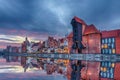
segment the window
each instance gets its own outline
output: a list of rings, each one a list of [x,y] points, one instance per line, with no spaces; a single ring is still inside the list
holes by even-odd
[[[109,54],[108,53],[108,49],[105,49],[105,53]]]
[[[111,38],[109,38],[109,43],[111,43]]]
[[[101,47],[104,48],[104,47],[103,43]]]
[[[103,48],[102,51],[103,55],[105,52],[105,50]]]
[[[109,62],[105,62],[105,67],[109,66],[108,65],[107,63]]]
[[[104,48],[108,48],[108,45],[106,44],[105,43]]]
[[[106,72],[107,70],[106,66],[105,68],[104,66],[103,71]]]
[[[106,77],[106,73],[104,73],[104,77]]]
[[[101,67],[101,71],[103,71],[103,67]]]
[[[110,68],[110,73],[113,73],[113,68]]]
[[[104,49],[104,53],[106,53],[106,49]]]
[[[114,76],[114,67],[115,63],[107,62],[101,62],[101,67],[102,65],[100,73],[101,77],[106,78],[113,78]]]
[[[106,43],[105,42],[103,38],[102,40],[102,44]]]
[[[111,48],[111,44],[109,42],[108,47],[109,48]]]
[[[112,49],[112,53],[114,54],[115,53],[115,49]]]
[[[111,73],[110,78],[113,78],[113,73]]]
[[[104,66],[104,62],[101,62],[102,66],[103,68]]]
[[[113,69],[115,65],[115,63],[112,63],[111,66]]]
[[[111,45],[111,48],[115,48],[115,46],[113,42]]]
[[[100,75],[103,76],[103,72],[101,72]]]
[[[109,77],[110,73],[107,73],[107,78],[111,77],[110,76]]]
[[[111,67],[111,62],[107,62],[109,63],[108,66]]]
[[[109,50],[109,54],[113,53],[112,52],[110,48]]]
[[[116,42],[115,41],[114,37],[113,39],[112,37],[112,43]]]
[[[107,43],[107,38],[105,38],[105,43]]]

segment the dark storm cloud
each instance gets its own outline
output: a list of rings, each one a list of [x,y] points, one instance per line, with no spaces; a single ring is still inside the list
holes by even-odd
[[[93,1],[87,0],[80,0],[82,1],[77,3],[78,0],[76,0],[76,8],[72,6],[75,6],[73,2],[71,9],[72,8],[73,15],[74,15],[78,16],[84,20],[89,24],[95,24],[98,29],[103,29],[101,30],[106,29],[115,29],[119,28],[120,22],[120,16],[119,18],[120,14],[120,8],[119,10],[120,5],[120,1],[119,0],[113,1],[115,0],[91,0]]]
[[[49,34],[65,35],[65,34],[70,32],[71,31],[71,27],[70,22],[73,17],[76,16],[80,17],[82,19],[89,24],[95,24],[98,29],[112,29],[119,28],[120,22],[120,9],[119,11],[120,4],[119,6],[120,0],[80,0],[0,0],[0,28],[4,29],[13,30],[23,30],[32,32],[36,32],[42,34],[46,33]],[[16,33],[17,35],[17,32]]]

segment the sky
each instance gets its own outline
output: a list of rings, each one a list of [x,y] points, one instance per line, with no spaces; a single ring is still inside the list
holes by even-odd
[[[88,25],[90,24],[94,24],[97,28],[101,30],[105,30],[120,29],[120,0],[0,0],[0,48],[4,48],[8,45],[12,45],[14,46],[19,45],[23,42],[25,37],[27,36],[31,41],[36,41],[43,40],[47,39],[48,36],[60,37],[64,37],[65,35],[70,33],[72,31],[72,27],[70,23],[72,18],[75,16],[76,16],[84,20]]]

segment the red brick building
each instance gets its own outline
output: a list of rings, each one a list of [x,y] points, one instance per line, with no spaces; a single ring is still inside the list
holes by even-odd
[[[82,42],[86,47],[86,48],[82,50],[82,52],[83,54],[88,53],[93,53],[110,54],[120,54],[120,30],[115,30],[105,31],[101,31],[101,32],[98,30],[96,28],[92,23],[92,25],[88,25],[82,20],[76,17],[73,18],[78,22],[82,24],[83,30],[82,35],[83,33],[82,38]],[[92,62],[82,61],[86,66],[86,67],[82,69],[81,73],[82,73],[81,75],[83,79],[88,80],[120,80],[119,71],[120,73],[120,63],[104,62]],[[72,49],[73,42],[72,37],[73,37],[73,33],[71,32],[68,36],[68,41],[69,51],[73,50]],[[71,70],[70,68],[69,70]]]
[[[102,43],[101,50],[102,54],[120,54],[120,30],[112,30],[108,31],[104,31],[100,32],[102,33],[101,45]],[[100,72],[101,80],[108,80],[112,79],[116,80],[120,80],[120,75],[119,77],[120,69],[120,63],[116,63],[106,62],[101,62],[101,71]]]
[[[85,46],[86,48],[82,50],[82,53],[85,53],[83,54],[88,53],[101,53],[101,47],[100,49],[101,43],[100,45],[101,41],[101,35],[100,31],[96,29],[96,27],[92,24],[93,25],[88,25],[82,20],[76,17],[73,18],[78,22],[81,23],[83,28],[82,32],[83,36],[82,35],[83,39],[82,42]],[[95,80],[99,80],[100,63],[98,62],[92,62],[82,61],[82,63],[83,63],[87,66],[83,68],[81,72],[82,72],[81,77],[82,75],[82,78],[86,79]],[[70,33],[67,38],[68,38],[68,43],[69,49],[71,52],[72,48],[73,40],[72,41],[73,33]]]

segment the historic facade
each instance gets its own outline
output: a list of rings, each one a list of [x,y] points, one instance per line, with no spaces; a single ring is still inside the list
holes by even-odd
[[[97,53],[101,53],[101,47],[100,49],[101,43],[101,34],[99,30],[97,30],[97,29],[93,24],[89,25],[88,25],[82,20],[76,17],[73,18],[78,22],[81,23],[83,28],[82,29],[82,43],[85,47],[85,49],[82,49],[82,53],[84,54],[89,53],[95,53],[93,54]],[[82,63],[86,65],[82,70],[81,73],[82,73],[81,75],[83,79],[100,80],[99,79],[100,63],[98,62],[92,62],[82,61]],[[68,44],[70,52],[71,52],[73,43],[72,36],[73,38],[73,34],[72,32],[68,35],[67,39],[68,37]]]
[[[83,49],[82,48],[82,52],[83,54],[90,53],[95,53],[93,54],[97,53],[106,54],[112,55],[110,54],[120,54],[120,32],[119,28],[118,30],[100,31],[93,25],[94,24],[88,25],[82,20],[76,17],[73,18],[78,22],[81,23],[83,28],[82,33],[83,33],[82,38],[82,44],[87,48]],[[83,79],[92,80],[112,80],[110,79],[119,80],[120,78],[119,74],[120,70],[120,63],[104,62],[91,62],[83,61],[81,62],[87,66],[83,68],[81,72],[83,74],[81,74]],[[67,39],[68,37],[68,43],[69,51],[73,50],[72,49],[73,41],[72,37],[73,39],[73,34],[72,32],[68,35]],[[71,70],[70,67],[70,66],[68,66],[69,68],[67,69]],[[70,74],[70,73],[71,72],[67,73]]]

